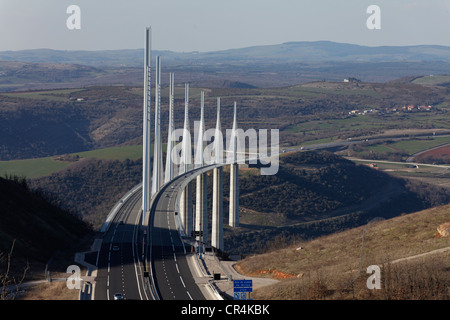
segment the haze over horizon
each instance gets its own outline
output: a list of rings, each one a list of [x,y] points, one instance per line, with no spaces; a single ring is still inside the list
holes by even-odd
[[[51,0],[0,0],[0,51],[48,48],[56,50],[96,50],[138,49],[143,47],[144,29],[148,26],[152,26],[152,49],[179,52],[207,52],[301,41],[328,41],[374,47],[383,46],[439,45],[450,46],[450,38],[443,32],[450,29],[450,2],[443,0],[379,0],[375,1],[361,0],[347,0],[339,2],[329,0],[311,1],[281,0],[276,2],[265,0],[231,0],[221,3],[204,0],[153,0],[149,3],[138,0],[123,1]],[[371,15],[366,12],[369,5],[377,5],[380,9],[381,29],[370,30],[365,23]],[[80,29],[69,30],[66,23],[71,14],[66,11],[71,4],[80,7]]]

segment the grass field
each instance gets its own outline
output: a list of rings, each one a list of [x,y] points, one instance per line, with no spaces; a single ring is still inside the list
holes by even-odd
[[[413,83],[423,85],[437,85],[450,82],[450,75],[430,75],[428,76],[424,76],[416,79],[412,81]]]
[[[410,155],[432,148],[445,144],[450,143],[450,136],[445,136],[443,137],[436,137],[428,139],[420,139],[404,140],[396,142],[390,143],[385,143],[368,146],[366,149],[368,150],[380,152],[389,152],[400,151]]]
[[[56,160],[52,157],[44,157],[44,158],[4,161],[0,161],[0,176],[8,175],[12,175],[29,178],[35,178],[49,175],[53,173],[68,167],[73,162],[69,162]],[[96,150],[77,153],[72,154],[77,155],[81,158],[92,158],[108,160],[116,160],[123,161],[127,159],[136,160],[142,157],[142,145],[135,146],[116,147]]]
[[[82,91],[84,89],[63,89],[59,90],[39,91],[24,92],[10,93],[1,93],[0,96],[6,96],[16,98],[34,99],[43,100],[66,101],[71,93]]]

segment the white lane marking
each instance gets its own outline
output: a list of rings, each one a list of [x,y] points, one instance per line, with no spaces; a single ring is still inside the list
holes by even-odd
[[[180,279],[182,283],[184,288],[186,288],[185,284],[181,276],[180,275]]]

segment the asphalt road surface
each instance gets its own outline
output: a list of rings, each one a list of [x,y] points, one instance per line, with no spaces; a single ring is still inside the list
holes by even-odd
[[[95,300],[113,300],[116,293],[122,294],[123,299],[134,300],[140,300],[149,299],[144,289],[142,264],[139,260],[141,256],[140,252],[143,248],[135,243],[139,236],[139,215],[141,207],[141,192],[138,191],[128,198],[117,213],[108,230],[104,235],[101,248],[98,254],[98,271],[96,279],[95,292]]]
[[[142,193],[140,189],[125,200],[103,237],[102,244],[98,254],[97,264],[98,268],[94,296],[96,300],[112,300],[116,294],[120,294],[124,300],[149,300],[153,299],[170,300],[204,300],[205,298],[194,280],[187,262],[187,255],[192,251],[190,246],[185,247],[176,227],[175,214],[176,188],[171,188],[191,174],[180,176],[174,180],[160,193],[150,219],[149,233],[151,248],[147,248],[151,258],[152,271],[158,296],[154,298],[146,286],[148,282],[144,277],[144,268],[142,260],[144,256],[144,240],[146,236],[141,225],[141,201]]]
[[[176,192],[176,188],[172,189],[172,186],[176,186],[185,176],[181,176],[166,187],[162,193],[155,209],[151,235],[152,251],[152,266],[159,298],[163,300],[203,300],[205,299],[198,286],[194,280],[188,265],[186,254],[191,252],[191,247],[184,244],[180,237],[176,227],[174,209],[175,211]]]

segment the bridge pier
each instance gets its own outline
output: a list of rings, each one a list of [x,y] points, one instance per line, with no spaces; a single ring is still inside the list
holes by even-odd
[[[239,227],[239,187],[238,182],[239,166],[236,162],[230,165],[230,187],[229,210],[229,226],[234,227]]]
[[[213,192],[212,215],[212,228],[211,245],[217,249],[224,250],[223,237],[223,167],[213,168]]]
[[[207,174],[200,174],[196,179],[196,201],[195,224],[195,231],[201,231],[202,236],[199,235],[195,238],[198,240],[202,240],[205,244],[208,240],[208,235],[207,237],[208,229],[207,204]]]

